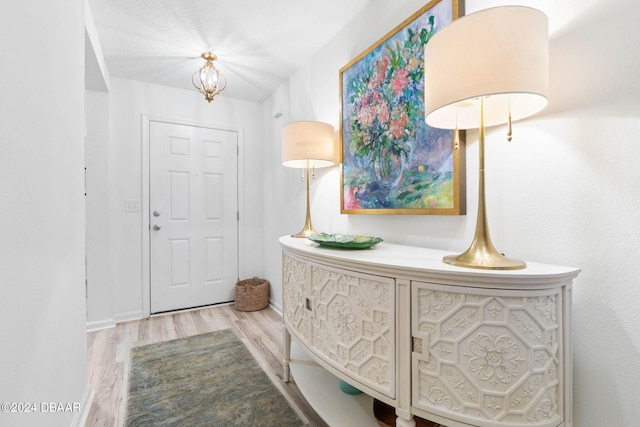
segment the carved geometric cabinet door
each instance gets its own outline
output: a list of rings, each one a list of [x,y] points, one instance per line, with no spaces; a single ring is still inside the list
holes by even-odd
[[[395,398],[395,298],[394,279],[352,272],[311,263],[309,272],[310,278],[309,293],[304,296],[308,299],[307,308],[310,315],[310,327],[309,344],[324,360],[361,383],[391,398]]]
[[[302,339],[307,340],[308,336],[309,324],[307,313],[305,309],[306,298],[305,297],[308,293],[308,264],[304,262],[283,254],[283,317],[297,335]]]
[[[562,398],[564,391],[562,341],[562,296],[560,289],[511,291],[440,285],[412,282],[412,334],[413,338],[412,369],[412,406],[434,414],[474,425],[492,427],[504,425],[557,426],[563,422]]]

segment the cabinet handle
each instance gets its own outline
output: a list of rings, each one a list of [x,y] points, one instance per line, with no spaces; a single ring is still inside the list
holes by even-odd
[[[410,351],[415,352],[422,353],[422,339],[417,337],[412,337],[412,350]]]
[[[430,352],[429,351],[430,342],[429,335],[430,334],[426,333],[421,336],[412,336],[412,352],[417,354],[418,359],[429,363]]]

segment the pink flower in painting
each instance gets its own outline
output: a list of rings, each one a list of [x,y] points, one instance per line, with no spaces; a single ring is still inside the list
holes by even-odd
[[[378,105],[378,118],[381,123],[385,123],[389,120],[390,116],[389,107],[388,109],[388,105],[385,101],[385,103]]]
[[[401,95],[409,83],[408,74],[408,70],[404,69],[399,69],[401,70],[397,70],[394,76],[391,80],[391,86],[393,91],[395,95]]]
[[[401,138],[405,130],[408,118],[404,112],[398,117],[394,117],[390,124],[389,130],[391,134],[394,138]]]
[[[380,60],[376,62],[374,72],[372,77],[370,81],[370,87],[374,87],[380,85],[384,80],[386,75],[390,60],[389,56],[385,54]]]
[[[374,121],[375,117],[375,109],[368,105],[359,109],[357,113],[357,119],[361,126],[364,127],[368,126]]]
[[[357,187],[347,187],[344,192],[343,199],[344,209],[359,209],[361,208],[356,197]]]

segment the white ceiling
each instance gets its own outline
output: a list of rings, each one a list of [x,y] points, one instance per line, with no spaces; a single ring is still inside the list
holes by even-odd
[[[370,0],[88,0],[110,76],[126,78],[193,90],[191,76],[205,63],[199,56],[207,50],[218,55],[216,66],[228,81],[228,86],[221,95],[260,102],[264,100],[354,17]]]

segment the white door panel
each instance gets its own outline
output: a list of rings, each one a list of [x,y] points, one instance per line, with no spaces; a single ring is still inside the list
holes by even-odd
[[[150,121],[150,190],[150,243],[151,313],[201,306],[233,300],[235,283],[238,277],[237,238],[237,132]]]

